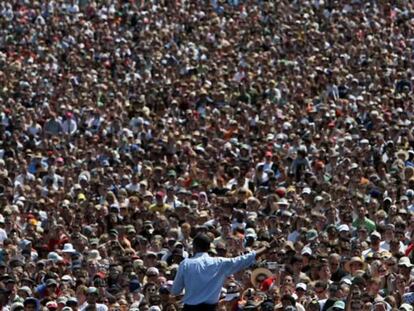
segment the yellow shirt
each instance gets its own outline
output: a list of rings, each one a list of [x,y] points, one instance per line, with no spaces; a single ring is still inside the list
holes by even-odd
[[[154,212],[159,212],[159,213],[163,214],[167,211],[166,210],[170,209],[170,206],[167,204],[160,205],[154,204],[152,204],[149,208],[150,211],[156,213]]]

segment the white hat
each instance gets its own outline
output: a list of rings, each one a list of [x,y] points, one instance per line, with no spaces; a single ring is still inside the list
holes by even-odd
[[[307,290],[307,285],[304,283],[299,283],[296,285],[296,289],[301,289],[305,291]]]
[[[61,280],[67,282],[72,282],[73,280],[73,278],[69,275],[66,275],[62,276]]]
[[[311,189],[309,187],[305,187],[304,189],[303,187],[302,194],[311,194]]]
[[[312,252],[311,248],[307,247],[304,247],[301,252],[301,255],[306,255],[304,254],[312,255],[313,252]]]
[[[32,294],[32,290],[27,286],[24,286],[20,288],[19,287],[18,291],[23,291],[29,296],[33,295]]]
[[[323,197],[318,195],[318,197],[317,195],[314,199],[314,202],[318,202],[323,201]]]
[[[94,249],[90,251],[88,255],[88,259],[96,260],[100,260],[103,258],[100,255],[99,251],[95,249]]]
[[[391,203],[393,202],[392,198],[388,196],[384,198],[383,201],[383,202],[388,201]]]
[[[339,225],[338,228],[338,232],[343,232],[341,231],[349,232],[350,230],[349,226],[346,224],[341,224],[343,225]]]
[[[288,206],[289,204],[289,202],[284,198],[280,199],[277,203],[277,205],[284,205]]]
[[[350,286],[352,285],[352,280],[351,280],[349,275],[344,277],[340,280],[340,283],[344,283]]]
[[[13,311],[18,308],[24,308],[24,307],[23,303],[19,302],[16,302],[12,304],[10,308],[10,311]]]
[[[411,305],[407,303],[402,303],[399,309],[399,310],[404,311],[413,311],[413,306],[411,306]]]
[[[63,261],[63,259],[58,253],[54,252],[50,252],[48,255],[48,260],[52,260],[54,262],[58,262]]]
[[[283,210],[281,214],[282,216],[291,217],[292,217],[293,213],[288,210]]]
[[[360,166],[356,163],[352,163],[350,167],[350,169],[355,169],[359,167]]]
[[[247,219],[253,218],[251,219],[256,219],[258,215],[257,214],[256,212],[248,212],[247,215]]]
[[[409,258],[405,256],[399,259],[398,266],[403,266],[408,267],[410,268],[414,266],[411,262]]]
[[[66,243],[65,242],[64,247],[62,251],[64,253],[76,253],[76,249],[74,249],[73,245],[70,243]]]
[[[335,301],[334,305],[327,310],[335,310],[339,309],[341,310],[345,310],[345,302],[341,300],[336,300],[338,301]]]
[[[147,269],[146,273],[147,275],[151,274],[155,275],[159,275],[159,270],[155,267],[151,267]]]
[[[257,235],[254,229],[252,228],[248,228],[247,230],[246,228],[245,236],[248,237],[253,237],[255,240],[257,237]]]
[[[370,236],[373,236],[378,238],[381,239],[381,234],[377,231],[373,231]]]

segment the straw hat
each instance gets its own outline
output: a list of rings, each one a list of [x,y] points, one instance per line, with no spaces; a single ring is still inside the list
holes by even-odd
[[[268,278],[272,277],[272,275],[273,275],[271,271],[265,268],[258,268],[254,270],[251,275],[251,282],[254,286],[255,288],[259,288],[262,282]]]
[[[351,265],[355,263],[361,263],[363,266],[362,270],[366,268],[366,264],[361,257],[355,256],[350,259],[350,260],[345,263],[345,267],[344,265],[346,271],[349,272],[351,271]]]
[[[405,150],[400,150],[396,152],[396,156],[399,160],[400,158],[403,159],[405,161],[407,161],[409,157],[408,151],[407,153]]]

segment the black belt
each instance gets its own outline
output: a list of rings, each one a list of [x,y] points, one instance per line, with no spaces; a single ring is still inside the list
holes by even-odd
[[[217,307],[217,304],[209,304],[204,303],[196,305],[192,305],[184,304],[184,306],[183,311],[215,311]]]

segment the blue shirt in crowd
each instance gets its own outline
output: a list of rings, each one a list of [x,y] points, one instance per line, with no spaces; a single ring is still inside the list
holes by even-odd
[[[183,260],[178,269],[172,288],[172,294],[179,295],[185,288],[184,299],[184,304],[191,305],[197,305],[202,303],[213,304],[218,303],[223,284],[228,276],[250,266],[256,262],[256,252],[252,252],[233,258],[211,257],[206,253],[197,253],[194,257]]]

